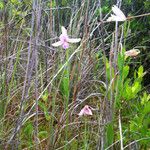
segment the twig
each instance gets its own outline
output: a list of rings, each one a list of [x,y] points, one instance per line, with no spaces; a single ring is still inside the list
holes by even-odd
[[[147,14],[143,14],[135,16],[129,16],[128,15],[127,20],[131,20],[132,19],[141,17],[148,16],[150,15],[150,13],[145,13]]]
[[[123,148],[125,149],[133,144],[143,140],[150,140],[150,137],[146,137],[148,138],[142,138],[138,140],[136,140],[130,143]]]

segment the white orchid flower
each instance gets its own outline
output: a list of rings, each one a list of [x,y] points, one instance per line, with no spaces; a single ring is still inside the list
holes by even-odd
[[[62,33],[59,38],[61,40],[57,42],[52,44],[52,46],[56,47],[61,46],[65,49],[69,48],[69,43],[77,43],[81,41],[81,39],[79,38],[69,38],[68,33],[67,35],[67,31],[64,26],[61,27]]]
[[[108,22],[113,21],[125,21],[127,19],[123,12],[115,5],[112,7],[112,10],[114,14],[111,14],[111,17],[108,18],[107,21],[110,21]]]

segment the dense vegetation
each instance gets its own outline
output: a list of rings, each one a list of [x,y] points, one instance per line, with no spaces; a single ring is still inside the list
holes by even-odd
[[[0,0],[0,150],[6,149],[33,150],[58,150],[62,149],[67,150],[96,150],[113,149],[146,150],[150,149],[150,71],[149,67],[150,59],[150,12],[150,1],[146,0],[81,0]],[[113,14],[112,5],[117,5],[124,14],[124,20],[120,21],[108,21],[108,18]],[[56,47],[55,42],[59,42],[60,46]],[[65,34],[65,28],[66,28],[69,35]]]

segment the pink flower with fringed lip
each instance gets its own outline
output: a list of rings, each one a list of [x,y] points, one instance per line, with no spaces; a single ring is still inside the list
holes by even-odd
[[[68,33],[67,35],[67,31],[64,26],[61,27],[62,33],[59,38],[61,40],[57,42],[52,44],[52,46],[56,47],[61,46],[65,49],[69,48],[69,43],[77,43],[81,41],[81,39],[79,38],[69,38]]]
[[[133,57],[137,56],[140,52],[140,50],[136,49],[132,49],[130,50],[129,50],[125,52],[125,56],[128,57],[128,56]]]
[[[92,111],[90,107],[91,106],[85,105],[84,108],[82,108],[78,115],[80,116],[87,115],[93,115]]]
[[[127,19],[123,12],[115,5],[112,7],[112,10],[114,14],[111,14],[111,18],[110,16],[107,20],[108,22],[111,21],[123,21],[127,20]]]

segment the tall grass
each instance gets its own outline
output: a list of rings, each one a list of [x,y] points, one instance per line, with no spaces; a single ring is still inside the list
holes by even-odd
[[[146,149],[150,148],[149,114],[150,96],[143,85],[143,78],[146,73],[142,65],[142,61],[139,60],[140,56],[132,57],[125,57],[125,51],[135,48],[138,44],[131,47],[128,43],[132,36],[131,31],[132,19],[136,19],[136,16],[124,22],[107,22],[106,19],[110,14],[111,7],[106,6],[107,2],[97,1],[93,0],[81,1],[74,0],[52,1],[33,0],[29,3],[16,0],[16,1],[1,2],[0,23],[0,100],[0,149],[18,149],[22,150],[29,149],[43,150],[47,149],[60,150],[58,149],[73,150],[82,149],[87,150],[122,149]],[[52,47],[52,43],[56,42],[61,32],[61,25],[67,28],[69,37],[81,37],[81,43],[71,44],[66,51],[61,47]],[[93,113],[93,116],[79,116],[78,114],[85,105],[89,105]],[[149,14],[145,15],[137,16],[146,18]],[[121,1],[117,1],[118,6],[122,5]],[[135,70],[132,69],[132,65],[136,66]]]

